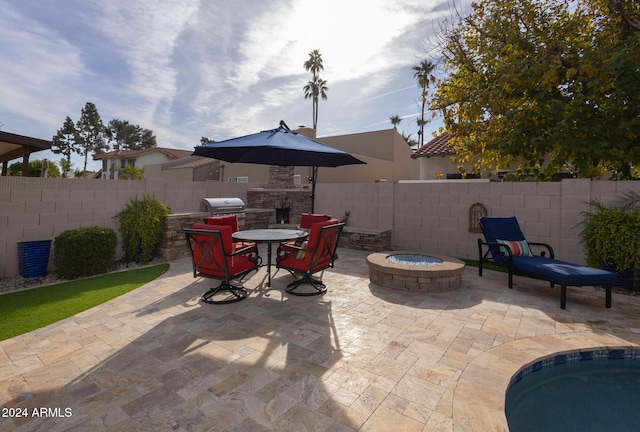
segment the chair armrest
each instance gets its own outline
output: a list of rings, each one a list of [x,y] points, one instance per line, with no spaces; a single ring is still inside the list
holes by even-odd
[[[285,243],[281,243],[278,248],[277,253],[278,254],[290,252],[296,252],[307,251],[307,249],[301,245]]]
[[[552,246],[546,243],[534,242],[528,242],[529,245],[540,246],[546,248],[549,253],[549,258],[553,259],[555,255]],[[545,256],[545,252],[543,251],[540,256]]]
[[[494,242],[487,242],[483,241],[480,239],[478,239],[478,243],[480,248],[482,245],[490,246],[488,247],[494,246],[498,247],[498,249],[503,256],[508,255],[508,259],[511,259],[513,257],[513,253],[511,249],[508,245],[502,243]],[[506,249],[507,253],[505,254],[502,249]],[[504,258],[507,259],[507,257]]]
[[[251,252],[256,251],[256,249],[255,245],[250,245],[241,248],[235,251],[230,254],[227,256],[243,255],[247,253],[247,252]]]

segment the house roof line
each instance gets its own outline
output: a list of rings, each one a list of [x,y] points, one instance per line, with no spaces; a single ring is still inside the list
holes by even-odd
[[[189,156],[193,153],[193,151],[159,147],[150,147],[150,148],[138,150],[118,150],[110,152],[94,154],[92,159],[96,160],[112,158],[135,157],[145,154],[156,152],[160,152],[165,154],[171,159],[177,159]]]
[[[436,137],[430,141],[414,152],[411,156],[411,158],[415,159],[423,157],[442,156],[451,155],[455,154],[449,145],[449,143],[451,136],[447,132]]]

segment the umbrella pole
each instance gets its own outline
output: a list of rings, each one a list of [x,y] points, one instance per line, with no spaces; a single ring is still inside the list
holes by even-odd
[[[314,213],[315,192],[317,177],[318,171],[318,167],[312,167],[312,174],[311,179],[310,177],[312,187],[311,192],[310,199],[311,197],[311,213]]]

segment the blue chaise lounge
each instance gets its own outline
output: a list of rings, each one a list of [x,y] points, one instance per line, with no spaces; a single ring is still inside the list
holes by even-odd
[[[486,241],[478,238],[479,266],[479,276],[482,276],[483,262],[489,261],[508,270],[508,287],[513,288],[513,274],[544,280],[550,282],[552,287],[557,283],[561,288],[561,298],[560,303],[561,309],[566,309],[566,286],[604,286],[606,290],[605,306],[611,308],[611,289],[616,280],[615,273],[599,269],[558,260],[554,259],[554,252],[551,246],[545,243],[528,243],[525,238],[515,217],[484,217],[480,218],[480,225]],[[530,246],[547,249],[548,257],[544,251],[535,256]]]

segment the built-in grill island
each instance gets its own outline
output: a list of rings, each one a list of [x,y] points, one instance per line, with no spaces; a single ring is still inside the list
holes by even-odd
[[[208,216],[216,216],[237,215],[239,228],[243,229],[245,225],[246,215],[245,202],[241,199],[236,197],[234,198],[203,198],[200,205],[200,211],[208,213]]]
[[[265,188],[253,188],[246,191],[248,208],[242,199],[237,197],[223,198],[201,198],[199,210],[191,213],[171,214],[166,217],[163,238],[159,247],[159,255],[169,261],[190,256],[183,229],[191,226],[196,223],[203,223],[208,217],[233,214],[238,214],[239,229],[264,229],[276,226],[281,227],[294,228],[299,224],[301,213],[310,211],[311,206],[310,191],[306,185],[301,187],[294,185],[294,167],[286,167],[274,166],[269,168],[269,181]]]
[[[238,216],[239,229],[259,229],[268,228],[275,218],[275,209],[246,208],[243,200],[239,198],[202,198],[198,212],[170,214],[166,217],[163,238],[158,249],[159,255],[169,261],[190,256],[183,229],[198,223],[203,223],[208,217],[234,214]]]

